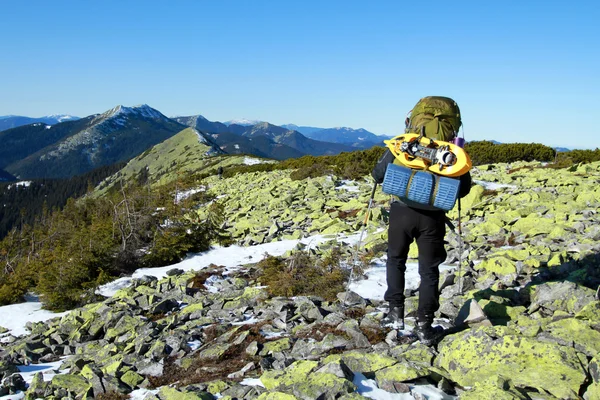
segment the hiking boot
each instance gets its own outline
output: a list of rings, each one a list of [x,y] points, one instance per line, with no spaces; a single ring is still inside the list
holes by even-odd
[[[418,320],[415,327],[414,331],[416,335],[421,343],[427,346],[431,346],[439,339],[443,336],[444,329],[440,326],[432,327],[432,319],[427,319],[423,320]]]
[[[387,327],[394,329],[403,330],[404,328],[404,307],[400,306],[392,306],[389,311],[387,315],[383,318],[381,322],[382,326]]]

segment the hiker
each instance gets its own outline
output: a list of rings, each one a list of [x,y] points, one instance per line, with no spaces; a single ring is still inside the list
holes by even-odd
[[[219,180],[220,179],[222,179],[223,172],[224,170],[222,166],[219,166],[217,170]]]
[[[443,209],[394,196],[390,208],[388,235],[388,244],[386,270],[387,289],[383,297],[389,304],[389,311],[382,321],[383,325],[391,325],[398,329],[404,329],[405,272],[410,244],[415,240],[418,247],[418,269],[421,279],[419,290],[419,300],[415,333],[421,342],[429,346],[439,337],[441,332],[432,327],[434,316],[439,307],[439,265],[445,261],[447,254],[444,247],[445,225],[447,218]],[[461,124],[458,107],[453,100],[442,97],[427,97],[420,100],[411,112],[411,116],[406,122],[406,133],[424,133],[427,138],[450,142],[456,138]],[[399,164],[394,155],[389,148],[378,162],[372,172],[373,177],[378,184],[383,182],[389,164]],[[469,193],[471,185],[471,177],[469,171],[460,177],[457,195],[460,199]],[[447,122],[441,112],[422,113],[424,111],[431,111],[431,107],[446,109],[449,103],[455,117]]]

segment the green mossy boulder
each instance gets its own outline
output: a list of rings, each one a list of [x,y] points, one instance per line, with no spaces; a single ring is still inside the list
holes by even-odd
[[[438,344],[439,356],[434,360],[435,365],[448,371],[453,380],[462,386],[472,386],[495,376],[504,376],[510,378],[516,387],[529,387],[543,389],[560,398],[576,398],[580,388],[586,379],[586,372],[575,349],[518,335],[510,328],[497,326],[489,328],[481,328],[447,336]]]
[[[207,392],[199,392],[195,391],[191,392],[182,392],[177,390],[177,389],[166,386],[163,386],[159,391],[158,395],[161,400],[214,400],[214,396]]]
[[[51,387],[59,389],[64,389],[73,394],[80,395],[86,393],[91,386],[88,382],[84,377],[80,375],[68,374],[60,374],[54,376],[51,381]]]
[[[324,364],[341,360],[354,372],[359,372],[365,374],[373,373],[380,370],[393,365],[398,362],[395,358],[371,352],[350,351],[340,354],[333,355],[326,357],[323,361]]]
[[[591,326],[589,321],[573,318],[567,318],[550,323],[546,326],[545,330],[549,335],[560,339],[566,343],[573,343],[576,349],[580,350],[590,357],[596,356],[600,351],[600,332],[595,329]],[[595,323],[600,322],[598,319]]]
[[[278,392],[266,392],[257,397],[257,400],[297,400],[297,397],[294,396],[289,394]]]

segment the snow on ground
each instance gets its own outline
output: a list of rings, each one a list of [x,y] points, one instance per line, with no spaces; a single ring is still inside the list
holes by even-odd
[[[479,185],[484,187],[487,190],[496,190],[504,188],[517,189],[516,185],[507,184],[503,184],[495,182],[491,182],[478,180],[474,180],[473,182]]]
[[[0,342],[3,342],[8,334],[15,336],[25,335],[29,333],[25,327],[27,322],[34,322],[45,321],[57,317],[61,317],[68,312],[59,313],[55,313],[47,310],[43,310],[38,298],[34,296],[28,296],[25,303],[14,304],[0,307],[0,326],[9,330],[4,334],[0,334]]]
[[[176,195],[175,202],[178,203],[183,200],[197,193],[206,191],[206,187],[204,186],[200,186],[200,187],[180,192],[179,191]]]
[[[265,163],[267,163],[270,161],[267,161],[255,158],[249,157],[245,157],[243,163],[246,165],[253,165]]]
[[[8,186],[8,189],[10,189],[14,186],[19,186],[28,187],[30,186],[32,182],[30,181],[21,181],[16,183],[15,183]]]
[[[357,186],[355,181],[347,180],[343,180],[341,186],[336,187],[336,190],[346,190],[350,192],[360,192],[360,188]]]
[[[369,379],[360,373],[355,373],[353,383],[358,387],[357,392],[365,397],[378,400],[415,400],[416,398],[409,393],[391,393],[383,390],[378,387],[374,380]],[[418,398],[429,400],[453,400],[458,397],[448,395],[431,385],[427,385],[423,384],[419,385],[414,385],[410,384],[409,386],[412,392],[416,392],[423,396]]]
[[[350,285],[350,290],[355,292],[364,298],[383,301],[383,296],[386,289],[386,264],[387,256],[385,256],[371,261],[372,265],[365,273],[367,279],[363,280],[353,281]],[[418,263],[407,263],[405,275],[405,288],[413,290],[418,288],[420,282],[420,278],[418,272]],[[440,271],[449,270],[456,267],[452,265],[442,264],[438,267]]]
[[[253,246],[243,247],[239,246],[221,247],[217,247],[204,253],[193,255],[178,263],[169,266],[157,268],[145,268],[136,270],[131,277],[124,277],[103,286],[98,289],[97,293],[107,297],[114,295],[118,290],[129,286],[133,278],[139,278],[145,275],[155,276],[160,279],[166,276],[166,272],[174,268],[180,269],[184,271],[196,270],[200,270],[212,264],[224,266],[229,270],[233,270],[245,264],[254,263],[263,259],[265,253],[275,256],[283,255],[286,251],[294,249],[299,242],[305,245],[309,248],[336,237],[325,235],[318,235],[299,240],[286,240]],[[358,239],[358,235],[353,235],[343,240],[353,245]]]
[[[300,242],[308,249],[326,241],[336,239],[354,248],[360,237],[359,232],[348,236],[318,235],[298,240],[287,240],[246,247],[236,246],[218,247],[201,254],[194,254],[179,263],[165,267],[140,269],[136,270],[132,276],[118,279],[99,288],[97,293],[110,297],[118,290],[129,286],[134,278],[150,275],[159,278],[165,277],[167,271],[176,268],[186,271],[203,269],[212,264],[225,266],[228,273],[246,264],[257,262],[264,258],[265,253],[275,256],[279,256],[297,247]],[[10,334],[16,336],[27,334],[25,324],[29,321],[43,321],[62,316],[67,313],[54,313],[41,309],[41,304],[36,297],[29,297],[28,302],[0,307],[0,325],[8,329],[7,333],[0,335],[0,341]],[[350,289],[363,297],[381,301],[386,288],[385,277],[385,266],[386,256],[372,260],[372,267],[365,272],[367,278],[351,282]],[[354,382],[359,388],[359,393],[368,398],[379,400],[415,400],[411,394],[393,394],[379,389],[373,381],[357,373]],[[29,384],[35,372],[42,371],[46,381],[50,380],[62,362],[39,364],[20,367],[26,381]],[[457,398],[444,394],[431,385],[419,385],[410,388],[424,395],[426,400],[446,400]],[[419,282],[418,267],[417,263],[408,263],[406,273],[406,288],[415,289]],[[157,391],[137,390],[130,395],[132,399],[140,400]],[[14,400],[24,398],[23,394],[0,396],[0,400]],[[245,380],[246,384],[260,384],[260,380]],[[442,264],[440,270],[450,269],[454,267]],[[411,333],[409,324],[401,334]]]

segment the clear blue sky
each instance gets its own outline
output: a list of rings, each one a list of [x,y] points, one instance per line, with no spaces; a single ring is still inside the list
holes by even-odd
[[[213,122],[244,118],[322,127],[346,126],[389,134],[401,134],[406,114],[421,96],[438,95],[453,97],[462,109],[466,140],[494,139],[503,142],[540,142],[548,145],[581,148],[600,148],[600,8],[595,1],[424,1],[207,1],[32,1],[8,0],[0,3],[0,114],[36,116],[61,113],[84,116],[104,111],[116,105],[148,104],[168,116],[201,114]]]

